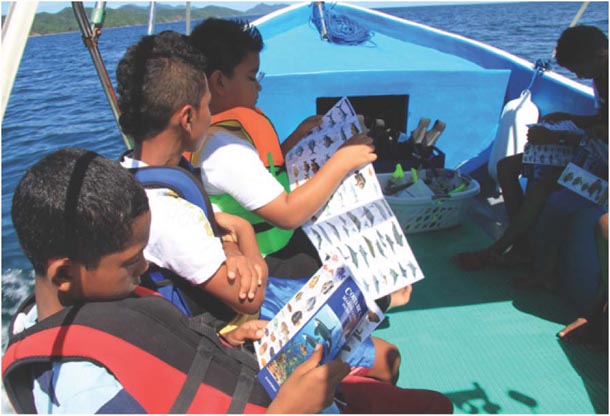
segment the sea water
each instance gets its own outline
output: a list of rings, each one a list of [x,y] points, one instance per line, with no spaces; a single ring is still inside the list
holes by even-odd
[[[33,285],[33,270],[20,250],[10,218],[11,201],[15,186],[27,168],[41,157],[61,147],[74,146],[91,149],[109,158],[116,158],[125,148],[90,58],[78,32],[29,38],[2,125],[2,351],[7,343],[6,329],[17,305],[31,293]],[[551,58],[556,40],[580,8],[581,2],[531,2],[461,5],[436,5],[412,7],[394,7],[380,10],[388,13],[484,42],[531,61]],[[146,34],[146,25],[121,28],[105,29],[99,41],[99,48],[114,84],[116,64],[129,46]],[[591,2],[579,23],[595,25],[608,34],[608,2]],[[156,24],[156,31],[173,30],[184,32],[185,23]],[[555,65],[554,70],[574,80],[573,74]],[[10,411],[3,399],[2,412]]]

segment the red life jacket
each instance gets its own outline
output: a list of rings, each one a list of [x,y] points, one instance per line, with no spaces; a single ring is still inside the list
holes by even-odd
[[[213,329],[198,322],[196,318],[188,318],[170,303],[158,296],[143,296],[108,302],[94,302],[68,307],[11,338],[2,362],[3,381],[7,393],[16,411],[20,413],[36,413],[32,390],[31,365],[51,362],[83,359],[101,364],[112,373],[127,392],[149,413],[263,413],[270,402],[270,398],[255,378],[259,366],[251,352],[224,346]],[[21,312],[33,306],[34,302],[32,297],[19,308]]]

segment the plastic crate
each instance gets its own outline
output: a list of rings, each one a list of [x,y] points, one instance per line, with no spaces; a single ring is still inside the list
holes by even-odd
[[[469,204],[474,197],[480,193],[480,185],[476,180],[462,173],[459,180],[466,186],[462,191],[430,197],[410,198],[404,198],[386,195],[384,199],[388,202],[404,231],[411,234],[449,228],[461,224]],[[435,174],[451,173],[455,172],[448,169],[426,169],[418,172],[420,179],[424,180],[433,170]],[[392,174],[389,173],[380,173],[376,175],[383,190]]]

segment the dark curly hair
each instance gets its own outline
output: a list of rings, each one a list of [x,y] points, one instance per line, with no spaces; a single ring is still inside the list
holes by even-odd
[[[605,34],[597,27],[585,25],[579,25],[564,30],[557,42],[555,53],[555,58],[558,64],[564,67],[570,67],[574,64],[578,64],[584,61],[589,61],[594,59],[608,50],[608,40]]]
[[[208,18],[194,28],[189,38],[193,45],[205,55],[207,62],[207,73],[208,77],[214,70],[219,70],[227,76],[231,77],[236,66],[241,63],[248,53],[253,52],[259,53],[264,47],[262,37],[258,29],[247,21],[239,20],[228,20],[213,18]]]
[[[47,260],[66,256],[91,268],[96,267],[102,257],[122,250],[132,235],[132,227],[134,219],[149,210],[148,200],[144,190],[129,171],[121,167],[118,162],[108,160],[94,152],[76,148],[65,148],[45,156],[28,169],[16,188],[13,198],[11,216],[22,249],[38,274],[46,273]]]
[[[136,44],[130,47],[118,64],[116,75],[118,85],[119,103],[121,114],[119,121],[124,132],[132,137],[138,143],[160,132],[165,128],[174,112],[184,105],[189,104],[199,109],[201,100],[207,89],[205,73],[206,65],[205,57],[189,43],[186,36],[173,31],[165,31],[158,34],[144,37]]]

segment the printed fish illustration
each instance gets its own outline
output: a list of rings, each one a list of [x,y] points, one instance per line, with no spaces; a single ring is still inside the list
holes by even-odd
[[[315,174],[319,169],[320,167],[317,163],[315,159],[312,159],[310,164],[312,172]]]
[[[376,240],[376,244],[378,251],[382,257],[385,257],[385,254],[383,250],[381,245],[380,240]]]
[[[332,281],[327,281],[322,285],[321,290],[322,294],[324,294],[328,293],[328,291],[332,289],[333,285]]]
[[[286,322],[281,322],[280,328],[280,332],[287,336],[289,332],[288,324],[287,326]]]
[[[316,302],[316,298],[314,297],[312,297],[308,299],[306,305],[306,310],[309,311],[314,307]]]
[[[344,131],[342,130],[344,129],[340,129],[339,132],[340,132],[341,140],[344,142],[348,140],[348,138]]]
[[[318,232],[313,228],[311,228],[311,231],[312,233],[316,238],[318,240],[316,246],[319,250],[321,248],[322,240],[322,238]]]
[[[583,179],[582,176],[578,176],[572,181],[572,185],[576,186],[577,185],[581,183]]]
[[[356,329],[353,333],[353,335],[360,343],[362,340],[362,335],[361,337],[362,330],[360,330]]]
[[[398,280],[399,275],[395,270],[391,268],[390,271],[390,275],[391,275],[393,279],[393,283],[396,284]]]
[[[403,237],[397,228],[395,223],[393,221],[392,225],[392,229],[396,242],[401,246],[405,245],[404,244],[403,241]]]
[[[302,312],[300,311],[296,311],[292,316],[292,322],[294,325],[298,325],[302,317]]]
[[[384,240],[384,238],[381,234],[377,228],[376,233],[378,238],[378,242],[379,241],[384,245],[382,246],[386,247],[386,245],[383,240]]]
[[[260,355],[262,355],[266,352],[268,348],[268,344],[267,343],[263,343],[259,348],[258,352],[259,352]]]
[[[328,328],[322,321],[315,317],[314,322],[314,327],[315,325],[314,334],[319,336],[328,343],[329,350],[333,349],[332,348],[332,332],[334,328]]]
[[[333,232],[337,238],[338,239],[340,239],[340,235],[338,230],[334,224],[330,222],[328,224]]]
[[[303,338],[306,342],[308,344],[313,348],[315,349],[315,348],[317,344],[316,340],[308,335],[309,334],[303,334],[302,336]]]
[[[295,296],[295,300],[298,301],[301,299],[304,293],[305,292],[298,292]]]
[[[369,251],[373,257],[375,257],[375,253],[373,245],[369,239],[365,236],[363,236],[364,239],[368,247]]]
[[[304,150],[304,148],[300,145],[296,147],[295,152],[296,156],[299,157],[303,154]]]
[[[359,267],[358,261],[357,258],[357,254],[355,250],[353,250],[351,246],[348,246],[349,251],[351,256],[352,262],[356,265],[354,266]]]
[[[410,262],[409,261],[408,266],[411,270],[413,276],[416,276],[417,268],[414,263]]]
[[[312,153],[315,153],[316,141],[312,139],[309,141],[308,141],[307,145],[309,149]]]
[[[299,342],[299,347],[300,351],[303,356],[306,356],[308,352],[306,346],[304,344],[300,343]]]
[[[355,215],[348,211],[349,212],[346,212],[347,215],[350,219],[356,226],[357,230],[360,231],[361,229],[361,223],[360,221]]]
[[[345,344],[341,349],[348,352],[351,352],[351,347],[350,349],[349,345]]]
[[[310,166],[307,161],[303,161],[303,166],[305,173],[304,177],[306,178],[304,179],[309,179],[310,175],[309,177]]]
[[[365,206],[363,208],[363,213],[365,217],[369,220],[370,225],[373,225],[374,223],[375,218],[372,212]]]
[[[339,216],[340,219],[344,226],[344,229],[348,229],[351,228],[348,224],[343,216]]]
[[[320,276],[321,275],[317,274],[310,279],[307,284],[309,288],[311,288],[315,287],[315,286],[319,280]]]
[[[571,181],[573,177],[573,173],[571,172],[567,172],[569,173],[565,174],[562,180],[565,182]]]
[[[369,265],[366,251],[362,245],[359,246],[359,251],[365,262],[368,267]]]
[[[355,135],[359,133],[359,131],[356,125],[354,124],[356,123],[352,123],[351,126],[351,131],[352,135]]]
[[[297,165],[292,165],[293,173],[294,177],[298,177],[299,173],[299,169],[298,169]]]
[[[326,135],[325,135],[323,139],[323,143],[326,148],[330,147],[334,142],[330,136]]]
[[[402,267],[402,264],[399,263],[399,269],[401,273],[401,274],[403,277],[407,277],[407,270]]]
[[[393,249],[394,243],[395,242],[391,239],[389,235],[386,235],[385,238],[388,244],[389,244],[392,251],[395,252],[394,247]]]
[[[318,228],[322,235],[326,240],[327,242],[332,243],[332,240],[331,240],[326,232],[323,227],[319,226],[321,227]]]

